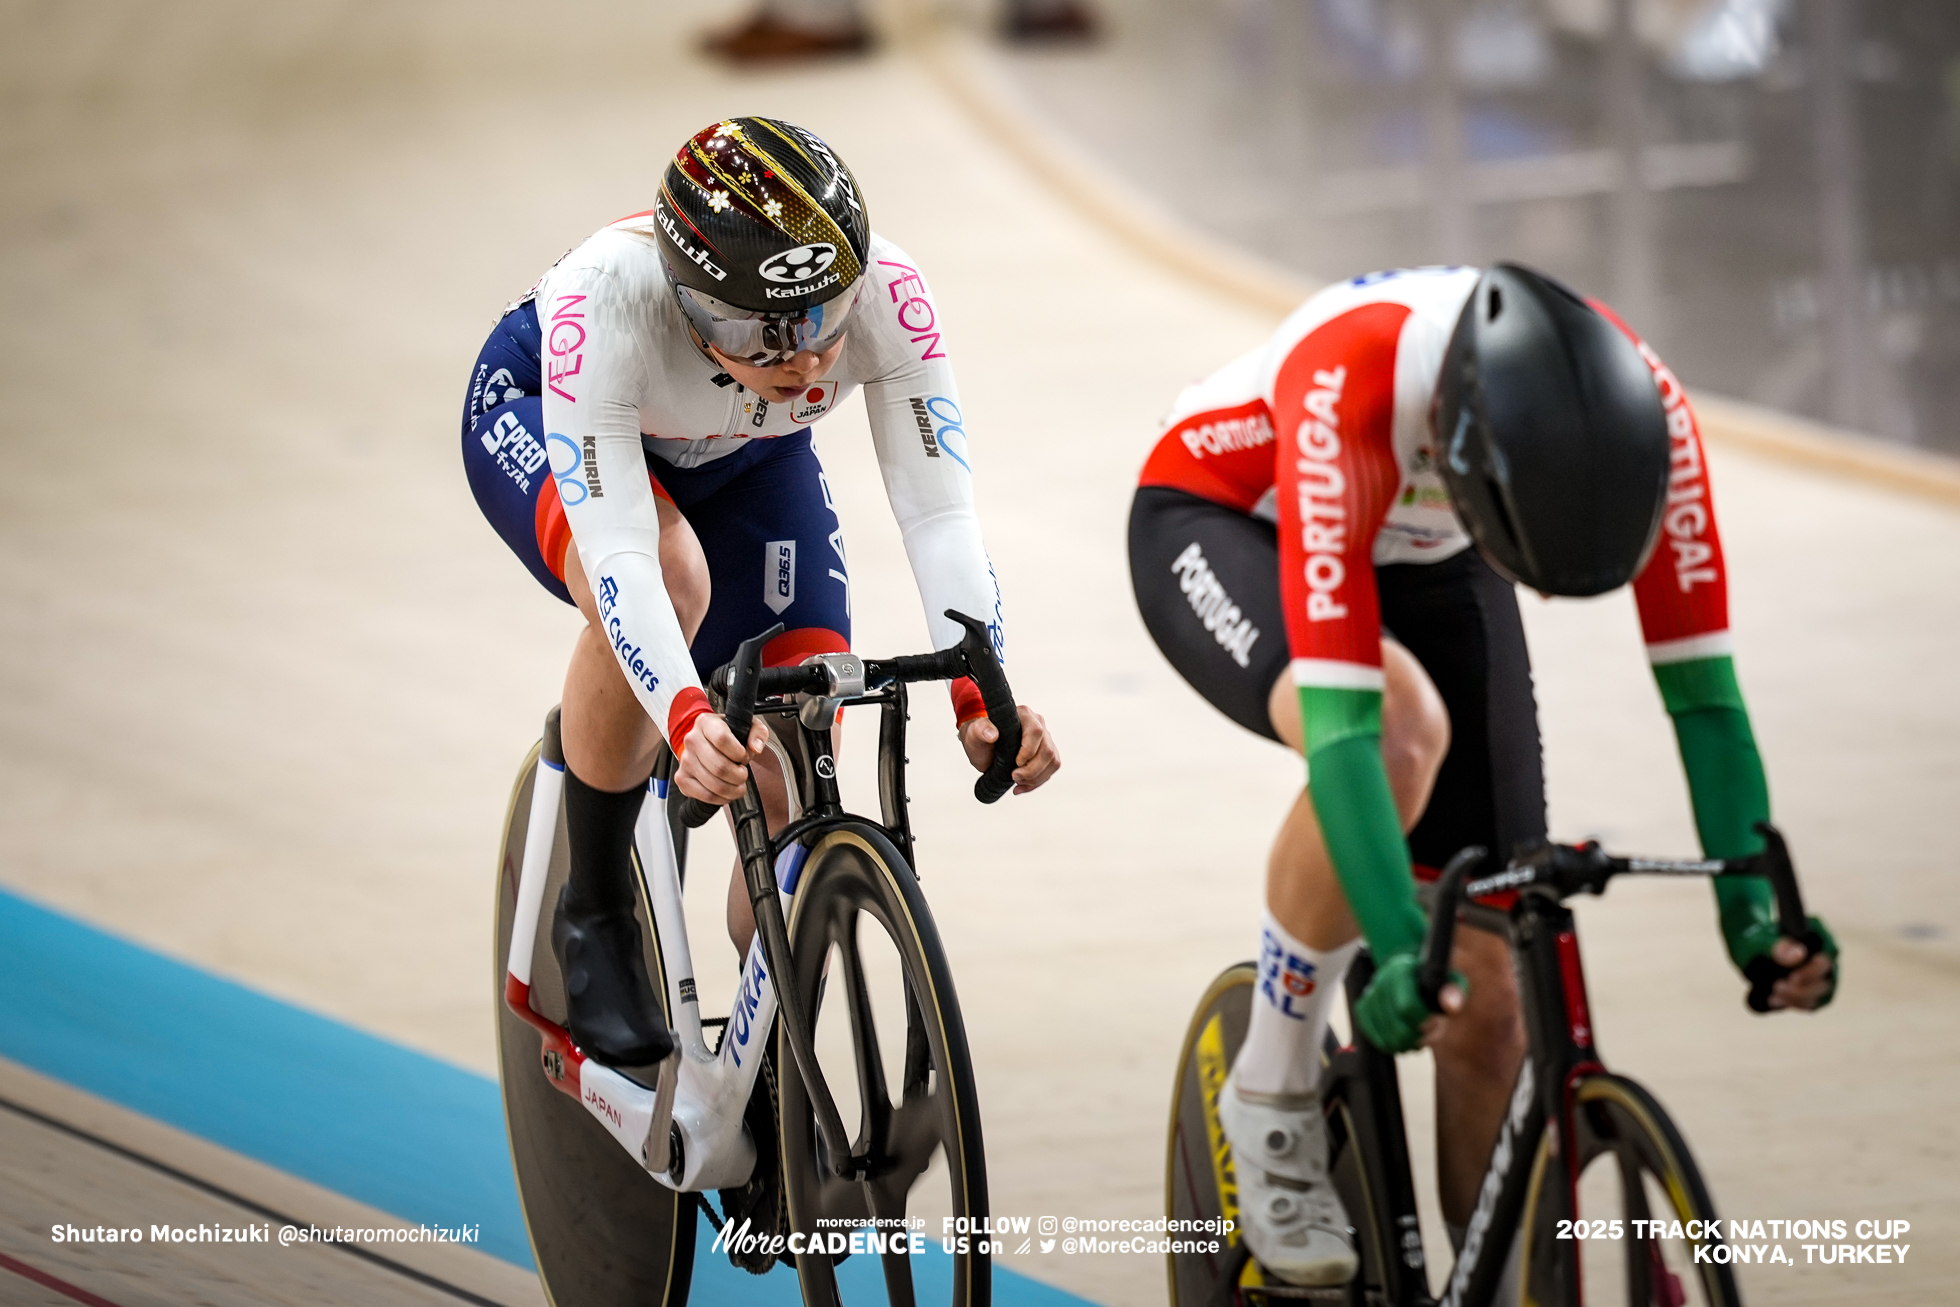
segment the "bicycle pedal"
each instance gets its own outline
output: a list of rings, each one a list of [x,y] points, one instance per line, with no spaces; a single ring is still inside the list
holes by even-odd
[[[1338,1303],[1347,1304],[1362,1301],[1354,1282],[1324,1286],[1299,1286],[1276,1280],[1268,1281],[1263,1267],[1248,1255],[1240,1265],[1237,1277],[1238,1301],[1241,1307],[1269,1307],[1273,1304],[1308,1302]]]

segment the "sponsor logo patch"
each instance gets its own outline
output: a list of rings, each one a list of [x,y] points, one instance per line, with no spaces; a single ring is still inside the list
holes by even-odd
[[[837,383],[826,382],[813,385],[805,389],[803,393],[791,402],[791,419],[800,424],[810,422],[828,411],[836,396],[838,389]]]
[[[921,438],[924,451],[927,457],[938,458],[940,453],[935,437],[933,423],[926,407],[926,399],[914,396],[909,401]]]
[[[724,1050],[738,1067],[742,1064],[742,1055],[749,1045],[762,996],[762,987],[769,979],[759,947],[752,945],[743,980],[731,1014]]]
[[[833,264],[837,257],[836,247],[828,243],[818,242],[800,246],[773,256],[758,265],[758,272],[765,280],[780,284],[797,284],[797,294],[827,283],[815,280]],[[827,281],[835,281],[837,277],[833,276]]]
[[[1310,996],[1317,987],[1317,969],[1313,963],[1292,953],[1282,946],[1270,930],[1264,930],[1262,934],[1258,989],[1262,998],[1283,1015],[1293,1020],[1304,1020],[1307,1014],[1295,1006],[1295,1000]]]
[[[487,365],[479,366],[471,401],[470,414],[471,420],[497,407],[524,397],[526,392],[516,385],[514,377],[507,368],[499,368],[485,376]]]
[[[576,403],[576,397],[565,388],[582,370],[582,346],[588,338],[583,323],[585,313],[576,308],[587,299],[582,295],[567,295],[559,298],[546,332],[546,344],[551,357],[544,367],[549,388],[555,394],[569,402]]]
[[[764,295],[769,298],[794,298],[806,296],[837,283],[841,279],[837,273],[831,273],[814,282],[786,287],[764,287]]]
[[[683,233],[681,227],[670,214],[663,200],[656,204],[655,213],[656,220],[669,239],[683,255],[706,271],[718,281],[725,280],[728,273],[714,262],[708,250],[694,246]]]
[[[778,616],[795,600],[795,570],[797,541],[789,540],[766,542],[765,547],[763,588],[763,602]]]
[[[1708,505],[1707,484],[1693,415],[1677,377],[1643,341],[1635,344],[1654,373],[1662,397],[1670,438],[1670,467],[1663,525],[1666,546],[1672,551],[1677,584],[1681,593],[1690,594],[1697,585],[1715,583],[1720,579],[1714,545],[1704,539],[1713,522]]]
[[[964,468],[970,472],[971,468],[967,458],[961,451],[967,447],[967,437],[963,427],[963,416],[957,404],[948,397],[934,396],[924,400],[924,411],[933,424],[932,436],[935,443]]]
[[[1179,577],[1179,585],[1204,627],[1240,667],[1249,667],[1249,653],[1261,632],[1232,600],[1210,566],[1199,543],[1193,541],[1174,559],[1170,570]]]
[[[1256,413],[1248,416],[1228,418],[1188,428],[1179,437],[1195,459],[1257,448],[1271,442],[1275,433],[1266,414]]]
[[[836,185],[840,188],[845,199],[854,213],[862,216],[862,207],[852,184],[851,175],[821,139],[806,130],[792,126],[791,130],[815,153],[819,154],[830,164]]]
[[[585,1102],[588,1107],[618,1128],[623,1125],[623,1113],[595,1089],[588,1087],[585,1094]]]
[[[500,415],[480,436],[481,444],[493,457],[498,465],[520,489],[528,494],[531,488],[531,477],[538,473],[547,458],[546,450],[519,421],[514,413],[507,412]]]
[[[583,437],[583,453],[582,460],[585,482],[591,498],[600,498],[605,496],[600,478],[596,453],[596,436],[588,434]]]
[[[659,679],[648,662],[641,647],[628,641],[623,630],[623,624],[617,612],[620,590],[616,577],[602,574],[599,581],[598,600],[603,624],[623,670],[650,693],[657,691]]]
[[[912,342],[921,346],[921,361],[947,357],[939,348],[941,335],[936,329],[936,313],[919,273],[915,268],[889,260],[880,260],[880,265],[900,270],[889,284],[889,299],[896,307],[895,318]]]
[[[567,508],[583,503],[589,494],[586,483],[578,477],[583,468],[583,454],[579,446],[569,437],[561,433],[550,433],[545,440],[550,460],[550,471],[557,485],[561,503]]]
[[[1345,581],[1346,509],[1343,499],[1348,480],[1338,462],[1342,449],[1338,406],[1348,373],[1345,366],[1328,371],[1316,371],[1303,403],[1306,415],[1295,431],[1297,487],[1303,551],[1307,554],[1304,576],[1308,589],[1306,614],[1310,622],[1346,618],[1349,607],[1335,598]]]

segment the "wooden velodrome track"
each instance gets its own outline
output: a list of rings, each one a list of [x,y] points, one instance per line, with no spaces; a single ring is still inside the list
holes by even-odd
[[[1162,664],[1133,613],[1121,541],[1132,476],[1175,389],[1255,341],[1274,315],[1163,264],[1053,190],[949,95],[936,63],[904,45],[859,65],[760,79],[718,73],[687,53],[701,8],[655,4],[264,7],[210,1],[104,9],[7,5],[1,257],[12,311],[0,329],[7,476],[0,478],[1,886],[144,945],[481,1074],[495,1074],[485,982],[492,863],[511,774],[556,695],[575,618],[541,595],[480,520],[458,469],[455,420],[468,365],[493,316],[570,243],[645,200],[671,144],[717,115],[760,111],[809,122],[853,162],[878,222],[930,273],[961,375],[989,544],[1007,591],[1014,685],[1060,732],[1067,769],[1046,792],[980,811],[926,714],[912,754],[922,871],[955,964],[981,1079],[996,1213],[1143,1218],[1160,1210],[1163,1125],[1177,1038],[1205,980],[1250,950],[1267,839],[1298,782],[1298,764],[1219,719]],[[1743,681],[1808,891],[1846,947],[1845,991],[1825,1016],[1760,1020],[1744,1012],[1700,887],[1629,886],[1582,908],[1598,1024],[1609,1060],[1654,1086],[1685,1126],[1726,1216],[1911,1220],[1906,1265],[1745,1269],[1752,1303],[1941,1301],[1960,1293],[1952,1175],[1960,920],[1947,832],[1960,780],[1960,700],[1953,695],[1960,516],[1941,503],[1716,442],[1713,453]],[[329,1248],[269,1258],[52,1246],[50,1221],[215,1220],[230,1200],[0,1104],[0,1254],[112,1300],[440,1302],[431,1285]],[[1680,775],[1626,599],[1527,605],[1558,833],[1656,853],[1693,849]],[[855,406],[819,429],[851,548],[858,647],[907,652],[921,641],[917,604]],[[195,1140],[135,1145],[146,1127],[9,1067],[6,1097],[128,1148],[233,1192]],[[1161,1302],[1160,1260],[1055,1254],[1003,1263],[1102,1304]],[[522,1275],[472,1261],[449,1281],[499,1301],[523,1300]],[[0,1302],[72,1301],[0,1269]],[[719,908],[703,899],[695,943],[705,970]],[[255,1203],[333,1204],[304,1189]]]

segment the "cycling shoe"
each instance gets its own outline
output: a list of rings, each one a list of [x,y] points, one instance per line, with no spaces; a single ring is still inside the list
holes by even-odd
[[[667,1028],[644,963],[638,921],[628,912],[574,912],[566,906],[570,886],[561,898],[552,927],[552,948],[562,970],[568,1009],[567,1026],[576,1045],[591,1059],[605,1066],[647,1066],[664,1060],[675,1048],[672,1032]]]
[[[1218,1099],[1219,1122],[1232,1148],[1244,1242],[1261,1267],[1283,1281],[1300,1286],[1331,1286],[1349,1282],[1360,1266],[1346,1212],[1327,1175],[1326,1136],[1319,1099],[1310,1095],[1240,1095],[1235,1080],[1229,1078]]]

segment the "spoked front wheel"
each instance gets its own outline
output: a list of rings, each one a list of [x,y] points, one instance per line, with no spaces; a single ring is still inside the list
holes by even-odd
[[[1556,1133],[1548,1130],[1533,1164],[1522,1230],[1523,1304],[1550,1307],[1738,1307],[1741,1301],[1706,1186],[1680,1132],[1648,1090],[1626,1077],[1603,1073],[1583,1077],[1572,1092],[1577,1166],[1565,1166]]]
[[[851,1140],[850,1179],[837,1174],[816,1124],[809,1089],[798,1072],[786,1037],[779,1048],[782,1153],[791,1230],[805,1239],[796,1260],[805,1303],[818,1307],[869,1302],[984,1307],[990,1303],[991,1252],[982,1220],[988,1213],[984,1152],[972,1070],[955,991],[937,933],[912,872],[887,839],[870,826],[849,823],[820,835],[794,886],[789,931],[795,974],[787,979],[811,1015],[820,1067]],[[943,1217],[975,1218],[949,1253],[941,1245]],[[851,1229],[865,1230],[852,1254]]]

